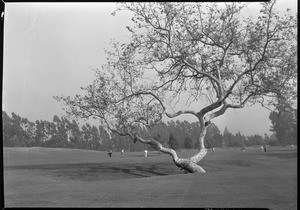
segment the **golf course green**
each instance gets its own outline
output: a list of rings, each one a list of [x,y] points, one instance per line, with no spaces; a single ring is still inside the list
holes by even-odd
[[[293,151],[288,147],[269,147],[265,153],[258,147],[247,147],[244,152],[237,148],[217,148],[215,152],[210,151],[200,164],[206,170],[206,174],[184,174],[179,168],[174,165],[170,156],[156,151],[148,151],[148,158],[144,157],[143,152],[127,152],[122,158],[120,152],[114,152],[110,158],[107,152],[75,149],[28,147],[3,148],[4,188],[5,207],[188,207],[211,208],[266,208],[274,210],[297,210],[297,151]],[[178,151],[178,157],[188,157],[196,152],[195,150]]]

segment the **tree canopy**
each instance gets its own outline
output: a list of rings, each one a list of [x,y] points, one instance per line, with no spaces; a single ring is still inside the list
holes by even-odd
[[[173,99],[177,99],[182,94],[188,94],[189,102],[207,99],[211,103],[206,107],[199,109],[204,117],[205,113],[207,121],[221,114],[228,108],[241,108],[248,102],[255,102],[266,103],[265,96],[279,95],[287,99],[295,89],[296,69],[296,18],[286,13],[282,18],[274,9],[275,1],[261,3],[260,16],[255,20],[243,16],[241,12],[245,5],[237,3],[134,3],[118,3],[118,10],[130,10],[134,15],[132,19],[134,28],[126,27],[132,32],[131,43],[114,43],[112,51],[107,52],[107,63],[101,69],[97,69],[94,83],[84,88],[87,92],[85,96],[78,95],[73,98],[67,97],[63,98],[73,114],[83,117],[97,117],[109,126],[120,131],[130,130],[135,123],[142,123],[148,125],[161,119],[162,115],[166,110],[166,104]],[[167,115],[171,117],[184,113],[196,114],[196,112],[185,110]]]

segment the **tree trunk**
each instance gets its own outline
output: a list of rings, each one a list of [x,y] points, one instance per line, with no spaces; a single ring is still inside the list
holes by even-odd
[[[176,165],[177,166],[181,168],[185,173],[206,173],[204,169],[200,166],[198,165],[189,158],[190,159],[180,159],[174,160],[174,161]]]
[[[204,138],[206,134],[206,126],[202,126],[201,129],[198,141],[199,141],[199,151],[193,156],[188,159],[188,161],[186,161],[186,160],[181,163],[181,167],[185,170],[190,173],[205,173],[205,170],[197,164],[199,162],[204,158],[207,153],[207,151],[204,145]]]
[[[174,164],[182,169],[185,173],[206,173],[204,169],[200,166],[197,163],[204,158],[207,153],[207,151],[204,145],[204,138],[206,134],[206,126],[203,126],[201,129],[198,141],[199,141],[199,151],[193,156],[189,158],[184,159],[178,158],[177,154],[175,150],[163,147],[161,143],[159,141],[153,140],[146,140],[140,137],[136,136],[134,138],[134,142],[139,141],[142,143],[148,144],[150,145],[157,150],[161,152],[166,153],[172,156]]]

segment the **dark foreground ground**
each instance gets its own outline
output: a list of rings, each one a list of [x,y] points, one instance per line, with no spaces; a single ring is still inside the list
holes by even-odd
[[[270,147],[267,152],[261,152],[260,148],[249,148],[244,152],[238,149],[217,149],[215,153],[210,151],[200,165],[208,172],[204,174],[183,174],[173,163],[170,156],[150,151],[148,158],[143,157],[143,153],[139,152],[126,153],[123,159],[119,153],[114,153],[110,159],[106,152],[88,151],[89,150],[55,149],[34,147],[32,148],[4,148],[4,185],[5,207],[178,207],[253,208],[265,208],[283,210],[297,210],[297,151],[291,151],[289,147]],[[180,151],[178,157],[187,157],[196,151]]]

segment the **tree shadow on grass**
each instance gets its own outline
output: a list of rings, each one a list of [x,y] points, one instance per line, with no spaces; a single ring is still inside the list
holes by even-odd
[[[108,180],[125,179],[158,176],[176,174],[181,173],[177,167],[172,164],[159,163],[155,164],[140,164],[108,163],[75,163],[73,164],[52,164],[34,165],[30,165],[14,166],[4,167],[5,170],[33,170],[40,173],[50,175],[57,179],[67,179],[85,181],[95,181]]]

